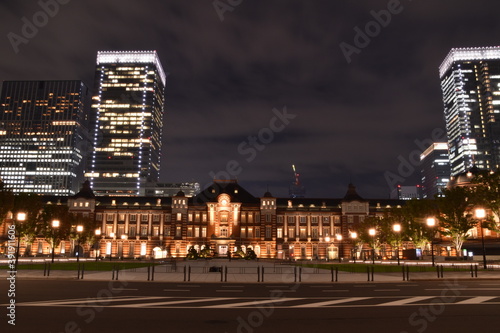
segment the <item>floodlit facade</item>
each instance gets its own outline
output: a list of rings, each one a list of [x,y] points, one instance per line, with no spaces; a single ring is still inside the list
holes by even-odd
[[[452,49],[439,68],[444,105],[444,111],[448,140],[449,156],[452,176],[462,173],[476,165],[479,169],[494,170],[500,166],[500,47],[484,47],[482,48],[460,48]]]
[[[423,198],[433,199],[436,196],[442,196],[442,190],[446,188],[450,178],[450,167],[448,149],[448,144],[445,142],[441,142],[437,143],[434,143],[430,146],[420,155],[421,164],[421,173]]]
[[[131,196],[144,195],[147,182],[157,182],[160,170],[161,145],[166,77],[156,51],[132,51],[128,52],[98,51],[93,102],[92,106],[94,151],[87,175],[97,195],[112,195]]]
[[[90,99],[90,93],[82,81],[74,80],[70,81],[3,81],[0,103],[0,177],[8,188],[16,193],[27,192],[48,195],[58,195],[63,196],[74,195],[82,182],[87,155],[90,151],[90,144],[88,132],[88,110]]]

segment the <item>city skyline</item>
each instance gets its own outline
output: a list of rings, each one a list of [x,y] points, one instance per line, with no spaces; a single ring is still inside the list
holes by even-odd
[[[147,8],[128,1],[117,6],[105,1],[98,5],[69,2],[46,14],[48,22],[42,22],[44,9],[37,3],[30,4],[7,2],[2,10],[5,55],[0,72],[0,80],[79,78],[92,86],[96,51],[101,50],[157,50],[168,76],[163,160],[161,182],[199,181],[204,188],[215,176],[231,170],[236,160],[235,177],[256,196],[268,190],[276,196],[286,197],[293,179],[292,164],[296,165],[308,197],[341,197],[350,181],[357,185],[362,197],[388,197],[390,190],[386,175],[391,172],[411,185],[417,183],[420,177],[419,166],[412,162],[431,141],[446,141],[436,130],[444,131],[443,110],[438,67],[451,48],[497,45],[495,37],[500,28],[494,17],[499,5],[485,1],[448,5],[444,2],[370,1],[335,3],[320,1],[313,4],[291,1],[284,5],[278,2],[244,2],[225,11],[216,9],[211,1],[195,6],[178,1],[152,2]],[[273,119],[282,114],[294,115],[279,131],[269,131]]]

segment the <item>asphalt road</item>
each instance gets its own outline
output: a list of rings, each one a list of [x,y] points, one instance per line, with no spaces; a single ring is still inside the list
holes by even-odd
[[[211,283],[207,284],[147,282],[19,279],[16,283],[15,327],[8,324],[7,305],[10,299],[7,295],[9,284],[5,280],[0,282],[1,302],[0,332],[72,332],[210,332],[334,332],[347,329],[351,332],[468,332],[497,332],[500,325],[500,280],[449,280],[389,283],[274,284],[270,283],[250,284]]]

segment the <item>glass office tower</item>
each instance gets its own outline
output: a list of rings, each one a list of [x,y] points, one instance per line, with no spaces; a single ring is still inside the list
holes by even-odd
[[[97,195],[115,195],[132,196],[145,195],[146,183],[157,182],[159,177],[164,105],[164,93],[166,77],[156,51],[98,51],[97,60],[95,89],[92,106],[94,151],[88,174],[92,187]]]
[[[452,49],[439,68],[444,105],[444,112],[446,124],[451,172],[452,176],[465,172],[475,165],[480,169],[495,170],[500,166],[500,47],[484,47],[482,48],[462,48]]]
[[[442,190],[445,189],[450,179],[450,167],[448,149],[448,144],[445,142],[437,142],[439,143],[434,143],[425,150],[420,156],[421,175],[423,190],[423,198],[432,199],[436,196],[442,196]]]
[[[83,181],[83,175],[87,154],[91,152],[88,131],[88,108],[91,95],[83,82],[75,80],[73,81],[7,81],[3,82],[0,100],[0,177],[8,188],[16,193],[29,192],[46,195],[75,195]]]

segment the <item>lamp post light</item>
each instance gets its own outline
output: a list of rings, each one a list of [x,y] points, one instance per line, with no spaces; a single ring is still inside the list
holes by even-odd
[[[83,231],[83,227],[82,225],[78,225],[77,224],[76,231],[78,235],[77,252],[76,251],[77,257],[77,262],[79,262],[80,252],[80,235]]]
[[[100,250],[100,245],[99,238],[97,241],[97,245],[98,245],[95,250],[96,254],[95,257],[96,263],[98,260],[98,250]],[[95,232],[95,234],[97,237],[98,239],[100,235],[101,235],[101,231],[100,229],[96,229]]]
[[[327,234],[325,238],[326,246],[326,260],[329,261],[329,248],[330,238]]]
[[[430,217],[431,218],[427,218],[426,223],[428,227],[430,227],[433,232],[432,234],[431,243],[431,250],[432,264],[433,268],[435,266],[434,247],[434,237],[435,235],[434,228],[436,224],[436,222],[434,218]]]
[[[401,225],[399,224],[394,224],[393,226],[393,230],[397,235],[397,247],[396,251],[397,260],[397,264],[400,265],[399,247],[399,237],[401,230]]]
[[[354,265],[356,262],[357,251],[356,242],[355,244],[357,237],[357,232],[351,232],[350,236],[351,238],[354,242],[354,257],[353,255],[354,261]]]
[[[113,241],[115,238],[115,234],[116,233],[113,232],[109,233],[109,235],[112,239]],[[112,246],[111,244],[110,252],[110,256],[109,258],[111,262],[112,259]]]
[[[369,235],[373,238],[372,253],[372,264],[375,264],[375,248],[374,250],[375,242],[375,238],[376,232],[375,228],[370,228],[369,231]]]
[[[18,263],[20,252],[20,240],[21,236],[20,231],[19,231],[17,226],[16,225],[17,235],[17,247],[15,265],[15,270],[17,270]],[[26,213],[22,212],[18,212],[16,216],[16,220],[20,223],[24,222],[26,219]]]
[[[486,212],[485,209],[481,208],[477,208],[475,211],[476,219],[477,217],[480,221],[481,237],[482,242],[483,262],[483,266],[485,270],[487,269],[487,265],[485,249],[484,236],[483,220],[486,216]]]
[[[337,234],[336,237],[336,238],[339,243],[338,260],[340,264],[341,262],[341,255],[343,251],[343,245],[342,247],[343,243],[342,245],[343,236],[341,234]]]
[[[53,235],[52,251],[52,255],[51,262],[54,263],[55,253],[55,235]],[[55,229],[59,228],[60,224],[60,221],[58,220],[53,220],[52,223],[53,232],[55,232]]]

